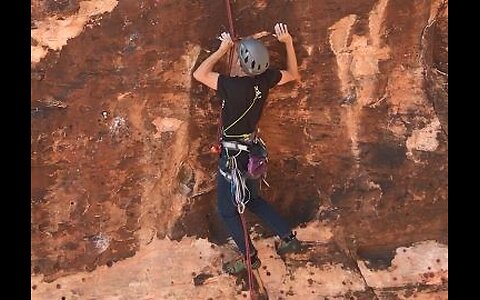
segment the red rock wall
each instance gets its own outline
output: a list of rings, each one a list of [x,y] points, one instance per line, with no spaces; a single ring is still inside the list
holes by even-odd
[[[32,183],[31,192],[32,274],[44,274],[47,281],[71,272],[90,270],[131,256],[154,239],[168,236],[176,240],[191,234],[217,243],[225,242],[226,232],[215,210],[215,156],[208,151],[216,136],[219,104],[213,93],[191,78],[192,70],[219,45],[214,36],[229,27],[223,1],[32,1],[31,144]],[[286,22],[294,38],[302,82],[274,88],[260,125],[271,155],[268,179],[271,187],[263,193],[294,226],[316,219],[336,226],[336,236],[355,254],[374,260],[397,247],[429,239],[447,243],[448,139],[448,2],[390,0],[368,1],[239,1],[231,2],[237,31],[241,36],[272,29],[276,21]],[[284,49],[272,38],[265,38],[275,67],[285,67]],[[269,229],[257,229],[262,234],[270,235]],[[217,69],[223,72],[226,66],[224,61]]]

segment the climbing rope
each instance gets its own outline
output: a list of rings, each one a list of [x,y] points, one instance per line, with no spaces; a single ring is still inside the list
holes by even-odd
[[[236,38],[234,29],[233,20],[231,9],[230,2],[229,0],[225,0],[226,5],[227,15],[229,23],[229,29],[230,35],[233,41]],[[231,49],[229,55],[229,59],[228,74],[230,74],[233,61],[233,56],[234,52],[233,49]]]
[[[238,168],[235,166],[232,173],[232,180],[231,185],[235,187],[235,184],[241,184],[241,186],[237,186],[235,193],[235,201],[237,204],[237,209],[239,213],[241,221],[244,234],[245,241],[246,255],[246,260],[248,276],[248,281],[250,297],[253,300],[257,298],[254,292],[253,285],[253,273],[251,264],[250,249],[249,237],[243,213],[244,213],[245,209],[245,202],[243,200],[245,195],[240,195],[242,188],[245,183],[243,178],[237,176],[242,174],[235,174],[238,172]],[[225,0],[227,15],[229,23],[229,29],[232,40],[236,39],[231,8],[230,2],[229,0]],[[230,76],[231,69],[233,62],[234,49],[231,49],[230,51],[229,58],[228,73]],[[236,164],[236,159],[233,159],[235,162]],[[221,118],[221,112],[220,114],[220,120]],[[219,124],[223,127],[223,125]],[[241,199],[242,201],[238,201]]]
[[[251,261],[249,241],[249,236],[247,230],[244,214],[240,212],[240,217],[244,234],[244,238],[246,250],[246,257],[247,267],[248,279],[250,298],[253,300],[257,299],[253,287],[253,271],[251,266],[252,262]]]

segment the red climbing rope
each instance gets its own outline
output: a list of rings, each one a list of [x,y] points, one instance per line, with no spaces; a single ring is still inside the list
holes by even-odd
[[[211,152],[217,154],[219,154],[221,150],[220,144],[221,140],[222,120],[221,115],[221,111],[219,115],[219,120],[217,134],[217,144],[211,146]],[[235,33],[234,29],[230,3],[229,0],[225,0],[225,2],[229,24],[229,32],[232,39],[233,40],[235,40]],[[227,70],[227,74],[230,75],[233,62],[234,51],[232,48],[229,52],[229,56]]]
[[[227,12],[227,17],[228,17],[230,33],[232,38],[234,37],[234,28],[232,14],[231,9],[230,2],[229,0],[225,0]]]
[[[249,291],[251,300],[255,300],[257,298],[254,292],[253,285],[253,273],[251,263],[250,248],[249,237],[244,216],[243,213],[239,213],[240,217],[244,234],[245,245],[246,253],[246,262],[248,275],[248,279]],[[235,41],[236,39],[231,8],[230,0],[225,0],[225,2],[229,24],[229,29],[231,38]],[[233,62],[234,54],[234,49],[232,48],[229,53],[228,74],[230,75]]]
[[[239,213],[241,221],[244,234],[244,238],[246,250],[246,260],[248,277],[248,281],[250,296],[251,300],[255,300],[256,299],[256,295],[254,294],[253,283],[253,271],[251,265],[250,247],[248,231],[247,230],[245,219],[243,213]]]
[[[232,40],[234,40],[236,39],[234,27],[233,23],[233,19],[231,9],[230,0],[225,0],[226,5],[227,15],[229,23],[229,29]],[[231,48],[229,55],[229,61],[228,72],[230,76],[230,74],[233,61],[234,50],[232,49]]]

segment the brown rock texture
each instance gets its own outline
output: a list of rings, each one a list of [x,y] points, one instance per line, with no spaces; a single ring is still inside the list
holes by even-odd
[[[216,211],[216,158],[209,149],[216,140],[219,104],[214,92],[192,79],[193,69],[220,45],[215,36],[228,28],[225,1],[31,0],[31,252],[32,299],[224,299],[244,299],[246,288],[245,279],[221,274],[221,262],[234,255],[226,230]],[[269,148],[270,158],[268,181],[271,187],[261,192],[293,226],[307,247],[300,253],[280,259],[274,251],[275,236],[254,215],[246,214],[251,233],[264,263],[259,273],[272,299],[408,299],[448,299],[448,1],[378,0],[345,1],[315,0],[231,1],[236,31],[241,37],[273,28],[277,20],[287,23],[294,39],[302,81],[272,89],[260,125],[261,133]],[[273,67],[285,67],[285,53],[282,45],[271,36],[262,39],[270,50]],[[216,69],[225,73],[226,58]]]

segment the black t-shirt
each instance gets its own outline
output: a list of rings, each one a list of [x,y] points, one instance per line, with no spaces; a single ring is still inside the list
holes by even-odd
[[[268,69],[263,73],[253,77],[246,76],[242,77],[230,77],[221,74],[218,79],[217,90],[217,94],[222,101],[222,122],[226,135],[223,139],[228,140],[235,140],[234,136],[251,133],[255,130],[270,89],[276,85],[281,79],[282,73],[278,70]],[[241,119],[240,117],[248,110],[248,111]]]

